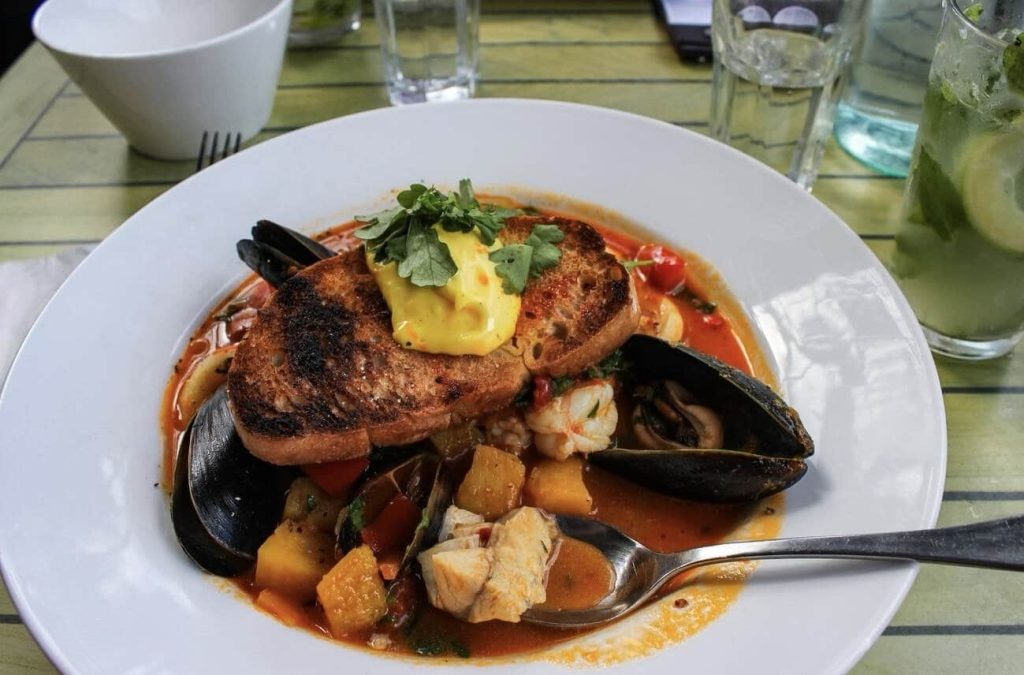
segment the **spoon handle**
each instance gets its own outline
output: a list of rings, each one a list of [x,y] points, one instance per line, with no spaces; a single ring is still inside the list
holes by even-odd
[[[1024,515],[966,525],[937,529],[835,537],[813,537],[727,543],[696,548],[680,554],[675,563],[681,569],[725,561],[771,558],[893,558],[935,563],[1024,571]]]

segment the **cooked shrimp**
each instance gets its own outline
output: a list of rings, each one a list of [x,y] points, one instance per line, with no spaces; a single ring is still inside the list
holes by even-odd
[[[611,437],[615,430],[618,419],[613,388],[607,381],[597,381],[576,387],[542,406],[530,409],[525,416],[527,426],[534,432],[536,448],[542,453],[554,459],[562,460],[574,453],[586,454],[606,449],[611,443]]]

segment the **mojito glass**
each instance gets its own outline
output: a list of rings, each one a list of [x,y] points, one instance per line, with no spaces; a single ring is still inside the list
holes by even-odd
[[[947,0],[926,94],[923,113],[890,268],[913,307],[934,352],[967,359],[993,358],[1009,353],[1024,334],[1024,44],[1024,0],[990,1],[966,5],[963,0]]]

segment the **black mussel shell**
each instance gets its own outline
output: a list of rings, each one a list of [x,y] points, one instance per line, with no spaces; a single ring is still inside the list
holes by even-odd
[[[763,456],[735,450],[705,449],[659,450],[625,449],[610,449],[590,455],[591,462],[613,473],[645,487],[670,496],[696,501],[713,502],[738,502],[755,501],[784,490],[797,482],[806,472],[807,466],[803,459]]]
[[[318,242],[295,231],[267,220],[261,220],[252,230],[252,240],[244,239],[238,242],[236,248],[241,260],[275,288],[305,267],[334,255],[332,251]]]
[[[171,506],[174,529],[183,549],[200,567],[220,576],[231,576],[242,572],[253,564],[257,550],[278,524],[283,510],[287,488],[295,469],[276,466],[254,458],[242,444],[236,432],[227,403],[226,389],[222,387],[200,407],[182,438],[176,461]]]
[[[750,450],[751,439],[756,441],[756,446],[752,451],[759,455],[782,457],[807,457],[813,454],[814,444],[800,420],[798,413],[767,385],[709,355],[647,335],[634,335],[621,348],[631,366],[630,375],[637,384],[659,380],[674,380],[682,385],[695,396],[698,401],[719,413],[723,420],[725,437],[724,448]]]
[[[334,252],[322,244],[298,232],[268,220],[259,220],[256,226],[252,230],[252,237],[256,241],[274,248],[305,266],[311,265],[321,260],[334,256]]]
[[[649,336],[635,334],[621,348],[630,366],[628,376],[634,386],[668,380],[677,382],[690,393],[699,404],[712,409],[721,419],[724,436],[722,448],[706,449],[691,448],[655,449],[614,448],[592,454],[589,459],[592,463],[643,486],[674,497],[699,501],[726,502],[754,501],[786,489],[798,481],[807,472],[805,458],[813,454],[813,442],[796,413],[768,386],[711,356]]]

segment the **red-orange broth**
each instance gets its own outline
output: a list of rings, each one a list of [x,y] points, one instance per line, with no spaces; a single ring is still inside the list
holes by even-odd
[[[585,481],[595,504],[593,516],[617,527],[655,550],[667,551],[720,542],[752,514],[750,506],[700,504],[671,498],[644,489],[592,466],[586,469]],[[686,294],[669,295],[649,284],[640,266],[633,273],[645,322],[656,317],[658,304],[666,297],[677,306],[684,319],[683,343],[713,355],[742,370],[763,377],[767,376],[746,323],[734,319],[740,312],[708,265],[692,254],[673,251],[686,261]],[[384,650],[408,655],[447,656],[499,656],[534,651],[575,637],[586,631],[561,631],[496,621],[479,624],[468,624],[426,604],[412,630],[394,631]],[[161,419],[164,436],[164,485],[169,491],[175,450],[189,408],[179,400],[184,379],[206,354],[240,341],[259,308],[272,292],[267,284],[253,275],[223,300],[201,325],[182,354],[167,385]],[[571,545],[562,548],[549,573],[549,592],[565,606],[583,606],[604,594],[611,579],[596,555]],[[644,242],[623,231],[591,222],[605,238],[609,250],[621,259],[633,259]],[[286,608],[290,623],[330,638],[324,615],[316,604],[296,605]],[[360,245],[351,232],[359,224],[351,221],[328,230],[317,238],[336,251]],[[371,633],[387,633],[387,627],[379,627],[334,639],[365,648]],[[250,571],[233,581],[253,602],[259,591]],[[229,320],[219,319],[232,304],[245,307]],[[710,312],[702,301],[714,301],[718,306]],[[537,459],[524,457],[528,469]],[[541,210],[544,215],[563,215],[551,211]]]

